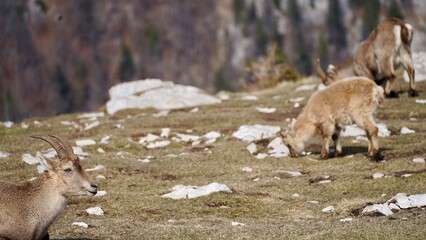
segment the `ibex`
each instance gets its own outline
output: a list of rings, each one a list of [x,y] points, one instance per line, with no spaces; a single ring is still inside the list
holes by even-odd
[[[47,171],[40,175],[36,179],[17,184],[6,182],[0,182],[0,239],[21,240],[26,240],[49,239],[48,229],[64,210],[67,203],[66,196],[72,194],[94,196],[97,192],[97,185],[90,176],[88,176],[81,166],[79,160],[78,156],[74,154],[71,146],[68,141],[61,137],[50,135],[33,136],[31,137],[41,139],[47,142],[54,148],[58,155],[57,159],[50,159],[43,157],[42,164],[46,166]]]
[[[355,123],[361,128],[365,130],[369,139],[368,152],[367,156],[376,160],[381,160],[383,159],[378,152],[379,148],[378,143],[378,128],[374,122],[373,115],[378,106],[384,99],[383,90],[368,78],[362,77],[351,77],[335,82],[328,87],[313,94],[304,109],[295,121],[290,125],[288,130],[282,133],[283,141],[289,149],[292,157],[298,156],[303,150],[307,141],[316,135],[320,136],[323,142],[320,158],[325,160],[329,155],[329,141],[333,138],[335,145],[335,157],[339,156],[342,152],[342,148],[340,144],[340,134],[345,125]]]
[[[392,86],[395,79],[395,69],[401,65],[403,66],[408,75],[410,80],[409,84],[410,86],[409,95],[413,97],[419,95],[415,88],[415,75],[411,53],[411,43],[413,36],[413,30],[411,25],[397,18],[392,18],[383,21],[373,30],[367,39],[360,44],[350,62],[337,66],[329,65],[325,74],[319,65],[319,61],[316,62],[315,67],[317,73],[322,79],[324,84],[328,85],[337,80],[352,76],[363,76],[375,81],[383,86],[387,97],[398,97],[397,93],[392,90]]]

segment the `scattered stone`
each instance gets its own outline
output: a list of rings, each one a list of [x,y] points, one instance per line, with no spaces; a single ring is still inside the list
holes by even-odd
[[[412,161],[416,163],[425,163],[425,159],[423,158],[417,157],[419,158],[414,158]]]
[[[104,211],[99,207],[92,207],[87,209],[86,208],[86,212],[90,215],[104,215]]]
[[[269,155],[264,153],[260,153],[255,156],[257,159],[264,159],[268,157]]]
[[[98,175],[97,174],[96,179],[105,180],[106,180],[106,177],[102,175]]]
[[[421,104],[426,104],[426,99],[416,99],[415,102]]]
[[[78,116],[78,118],[88,118],[92,119],[95,118],[95,119],[100,117],[104,117],[106,115],[102,112],[94,112],[90,113],[85,113]]]
[[[186,134],[177,133],[175,134],[178,139],[180,139],[179,143],[181,141],[189,143],[187,142],[193,142],[199,140],[200,138],[199,136]]]
[[[317,182],[317,184],[323,184],[330,183],[333,181],[329,179],[326,180],[322,180]]]
[[[162,81],[158,79],[147,79],[117,84],[109,89],[110,100],[106,103],[107,113],[111,115],[118,111],[125,109],[130,109],[134,108],[141,109],[154,108],[160,110],[166,110],[179,109],[220,103],[222,100],[204,93],[202,90],[192,86],[186,86],[175,84],[169,81]]]
[[[272,172],[277,173],[286,174],[291,176],[294,177],[298,177],[304,175],[300,172],[295,171],[279,170],[275,170]]]
[[[373,179],[378,179],[384,177],[384,174],[380,172],[377,172],[372,175]]]
[[[408,134],[415,133],[415,131],[406,127],[402,127],[400,133],[403,134]]]
[[[261,180],[259,179],[261,178],[257,177],[252,180],[255,182],[257,182]]]
[[[96,127],[100,125],[100,122],[98,121],[93,121],[95,122],[87,123],[85,125],[84,130],[88,130]]]
[[[102,144],[108,144],[111,138],[110,136],[106,136],[102,138],[100,142]]]
[[[98,147],[97,152],[102,153],[106,153],[105,150],[101,149],[103,148],[99,148]]]
[[[10,128],[15,124],[11,121],[7,121],[3,122],[0,122],[0,126],[4,126],[6,128]]]
[[[147,136],[143,137],[140,138],[139,141],[140,144],[144,144],[158,140],[161,137],[154,134],[149,133]]]
[[[300,97],[296,98],[292,98],[288,100],[293,103],[297,103],[302,101],[306,98],[304,97]]]
[[[91,139],[84,139],[80,140],[77,140],[75,141],[77,146],[83,147],[84,146],[95,145],[96,143],[96,141]]]
[[[318,85],[316,84],[305,84],[300,86],[299,86],[294,90],[295,92],[304,91],[311,91],[315,89]]]
[[[347,217],[342,219],[338,220],[341,222],[349,222],[353,221],[353,218],[351,217]]]
[[[40,163],[40,159],[36,156],[37,157],[33,157],[31,154],[25,153],[27,154],[23,154],[22,159],[25,163],[32,165]]]
[[[328,206],[324,208],[323,207],[322,212],[327,213],[329,213],[334,212],[335,208],[332,206]]]
[[[237,131],[232,134],[232,136],[238,139],[249,142],[274,137],[281,129],[282,128],[276,126],[260,125],[256,124],[258,125],[242,125]]]
[[[108,192],[104,191],[100,190],[102,191],[97,191],[96,195],[94,196],[97,197],[101,197],[106,195],[107,193]]]
[[[0,158],[6,158],[10,156],[10,153],[5,152],[1,151],[0,152]]]
[[[247,151],[248,149],[249,153],[253,155],[254,154],[258,151],[257,148],[257,147],[255,143],[250,143],[247,147]]]
[[[269,143],[267,147],[268,149],[268,153],[270,157],[274,157],[278,158],[283,157],[287,157],[289,154],[290,153],[288,148],[287,147],[283,142],[281,137],[277,137]]]
[[[98,165],[93,168],[85,169],[85,171],[90,172],[94,171],[105,170],[105,166],[101,165]]]
[[[163,140],[165,141],[161,141],[151,142],[146,145],[146,146],[148,149],[161,148],[169,145],[171,142],[167,140]]]
[[[300,104],[296,102],[297,103],[294,103],[293,107],[295,108],[299,108],[300,106]]]
[[[72,226],[76,226],[84,228],[88,228],[89,226],[87,223],[83,222],[74,222],[73,221]]]
[[[245,224],[243,223],[238,222],[234,221],[230,223],[232,224],[230,225],[235,226],[245,226]]]
[[[196,107],[192,109],[191,108],[190,113],[195,113],[199,112],[199,108],[197,107]]]
[[[306,202],[308,203],[315,204],[319,204],[319,201],[313,200],[309,201]]]
[[[138,159],[139,162],[146,163],[150,163],[151,161],[151,160],[146,158],[144,159]]]
[[[256,109],[258,112],[265,113],[272,113],[276,112],[277,109],[275,107],[271,108],[263,107],[256,107]]]
[[[24,129],[28,129],[29,128],[29,124],[24,123],[23,121],[21,124],[21,127]]]
[[[164,138],[169,138],[171,131],[171,129],[169,128],[162,128],[160,136]]]
[[[220,136],[221,138],[221,133],[216,131],[211,131],[209,132],[204,135],[203,134],[203,138],[205,142],[205,144],[211,144],[215,142],[216,142],[216,141]]]
[[[406,174],[402,174],[401,177],[409,177],[413,175],[413,174],[408,173]]]
[[[154,114],[153,115],[153,116],[158,118],[159,117],[163,117],[167,116],[170,112],[169,110],[162,110],[164,111],[160,111]]]
[[[204,196],[206,196],[212,193],[219,192],[225,192],[232,193],[232,192],[226,185],[213,182],[213,183],[203,186],[200,187],[196,186],[190,186],[178,185],[173,187],[171,193],[168,193],[161,196],[161,197],[168,198],[177,199],[190,198],[188,199]]]
[[[367,206],[362,210],[362,213],[375,213],[377,212],[382,214],[386,216],[392,215],[393,213],[389,206],[386,204],[375,204]]]
[[[291,196],[293,198],[300,198],[300,195],[296,193]]]
[[[254,170],[252,168],[245,166],[247,167],[243,167],[241,170],[244,172],[251,172]]]
[[[247,101],[257,101],[258,99],[258,97],[256,96],[250,95],[248,95],[243,97],[240,99]]]

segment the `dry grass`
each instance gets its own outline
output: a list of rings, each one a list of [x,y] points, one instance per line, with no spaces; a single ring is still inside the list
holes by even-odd
[[[399,99],[388,99],[377,115],[378,121],[386,123],[393,136],[379,139],[386,161],[382,163],[371,162],[365,158],[367,143],[351,143],[352,138],[343,138],[343,151],[345,156],[354,154],[353,158],[341,158],[318,161],[318,154],[305,157],[257,160],[247,152],[245,143],[232,138],[232,134],[241,124],[266,124],[287,127],[286,118],[297,116],[312,92],[293,92],[294,88],[301,83],[319,83],[314,79],[307,79],[296,83],[285,83],[275,88],[253,93],[260,97],[259,101],[240,101],[241,94],[232,94],[230,100],[218,105],[201,107],[198,113],[189,113],[189,109],[171,112],[167,117],[156,118],[151,115],[156,111],[127,111],[99,119],[102,125],[87,131],[76,131],[60,124],[61,121],[74,121],[81,124],[77,113],[38,120],[45,125],[38,127],[31,124],[27,130],[17,125],[10,129],[0,128],[0,150],[10,152],[12,157],[0,160],[0,179],[12,181],[26,180],[36,175],[35,167],[27,165],[20,159],[23,153],[32,153],[49,148],[46,143],[29,138],[31,134],[59,133],[71,140],[86,138],[99,140],[107,134],[112,138],[109,144],[92,146],[83,149],[91,155],[82,163],[87,168],[100,164],[105,165],[107,170],[91,173],[105,175],[107,179],[98,181],[101,189],[108,191],[106,196],[98,198],[80,197],[71,197],[63,216],[50,228],[52,239],[380,239],[424,239],[426,235],[424,228],[426,218],[424,209],[407,210],[387,217],[357,215],[359,209],[369,203],[383,202],[399,192],[411,194],[425,193],[424,185],[426,173],[421,172],[426,166],[410,161],[415,157],[426,157],[426,137],[425,132],[426,106],[416,103],[404,93]],[[190,128],[196,136],[215,130],[225,134],[211,148],[212,154],[203,151],[204,146],[192,148],[189,144],[175,143],[163,149],[147,150],[137,143],[138,138],[149,133],[159,133],[162,127],[170,127],[173,132],[184,132]],[[204,185],[213,182],[223,183],[230,187],[234,193],[217,193],[203,198],[180,200],[163,199],[159,196],[168,192],[177,184],[192,185]],[[279,169],[305,172],[304,176],[291,178],[272,172]],[[93,206],[100,206],[106,212],[105,216],[88,216],[84,210]],[[258,106],[277,107],[278,112],[273,114],[261,114],[254,109]],[[301,107],[295,109],[289,99],[302,96],[307,97],[301,103]],[[417,131],[414,135],[400,135],[399,131],[403,125]],[[75,221],[83,221],[91,225],[87,230],[70,225]],[[421,171],[408,178],[397,177],[400,171]],[[330,175],[333,181],[327,184],[317,184],[316,180],[326,175]],[[374,180],[370,178],[372,174],[379,171],[390,177]],[[335,213],[327,214],[320,210],[331,204],[336,208]],[[146,164],[136,161],[148,155],[156,156],[151,162]],[[418,84],[421,99],[425,98],[426,82]],[[246,223],[243,227],[231,227],[231,221]],[[187,153],[175,158],[164,157],[171,153]],[[252,173],[241,172],[243,166],[254,168]],[[123,159],[115,155],[119,151],[129,152]],[[354,221],[343,223],[338,220],[350,216]],[[398,89],[407,89],[407,84],[399,81]],[[95,150],[100,146],[108,153],[102,154]],[[319,146],[317,142],[310,149],[319,152]],[[124,129],[115,128],[116,123],[121,123]],[[281,95],[282,99],[272,100],[275,95]],[[308,203],[309,200],[318,200],[319,204]],[[291,198],[294,193],[300,194],[300,198]],[[34,119],[26,119],[25,123],[33,123]],[[409,117],[416,117],[418,121],[410,121]],[[261,178],[256,183],[253,178]]]

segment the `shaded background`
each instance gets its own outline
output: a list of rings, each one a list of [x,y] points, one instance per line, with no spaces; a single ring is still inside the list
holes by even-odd
[[[312,62],[319,56],[324,67],[329,63],[339,63],[350,56],[359,42],[363,40],[381,19],[391,16],[402,18],[413,25],[415,33],[412,47],[414,51],[425,50],[426,24],[426,1],[416,0],[230,0],[134,0],[123,1],[101,0],[1,0],[0,5],[0,121],[9,120],[17,121],[25,117],[54,115],[67,112],[96,110],[108,100],[108,90],[112,85],[126,81],[147,78],[156,78],[181,84],[197,86],[211,93],[221,90],[240,90],[239,79],[245,77],[247,64],[254,59],[264,55],[269,44],[277,43],[290,65],[304,75],[312,75]]]

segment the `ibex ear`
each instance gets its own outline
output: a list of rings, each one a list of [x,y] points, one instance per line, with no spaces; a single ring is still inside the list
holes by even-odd
[[[39,160],[40,164],[48,171],[53,171],[54,167],[54,163],[49,159],[43,155],[39,152],[38,151],[36,155]]]

